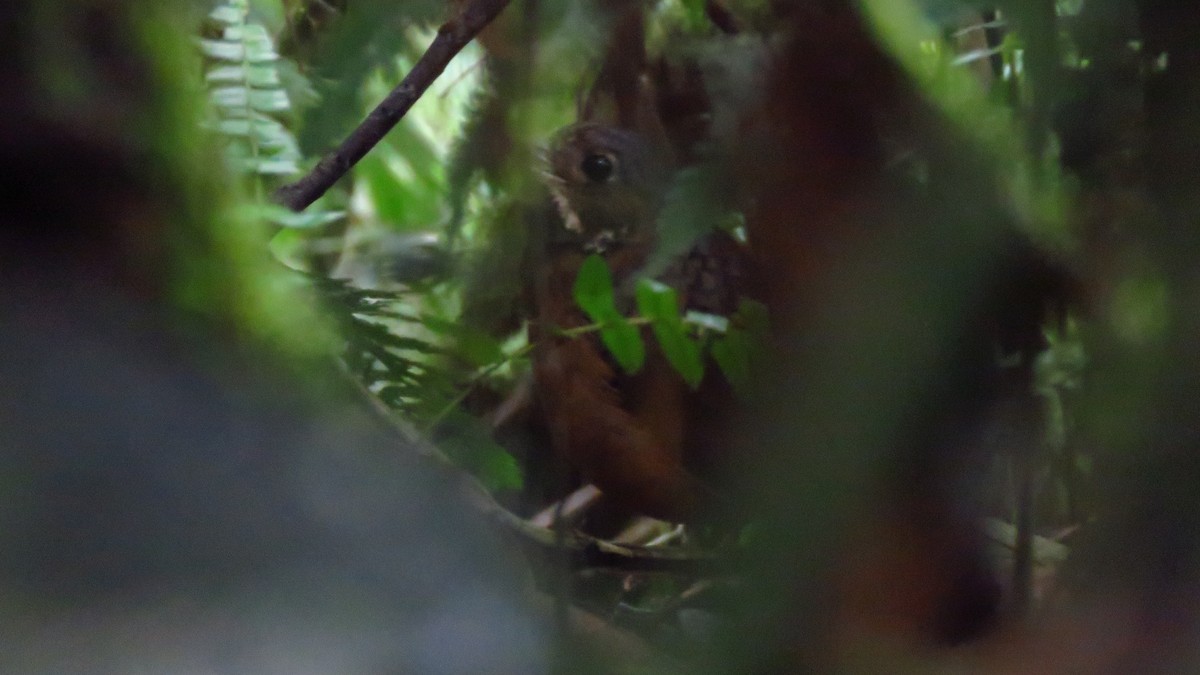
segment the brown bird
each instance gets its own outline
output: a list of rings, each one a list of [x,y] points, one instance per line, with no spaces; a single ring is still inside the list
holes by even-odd
[[[656,220],[673,173],[668,145],[653,133],[584,122],[561,131],[547,156],[547,180],[557,217],[550,219],[535,246],[535,270],[528,291],[533,317],[530,328],[536,396],[556,451],[612,500],[636,512],[672,521],[691,521],[715,501],[715,492],[685,467],[685,457],[719,442],[714,410],[731,401],[727,384],[713,373],[693,392],[655,345],[648,328],[644,330],[648,351],[645,365],[637,374],[622,374],[595,334],[566,338],[561,331],[592,323],[574,302],[573,288],[583,261],[591,254],[601,254],[613,272],[617,307],[628,313],[633,304],[632,286],[657,244]],[[714,297],[713,269],[735,269],[741,247],[728,235],[713,232],[659,278],[670,279],[684,306],[716,311]],[[732,278],[727,286],[720,283],[718,295],[731,295],[735,286]]]

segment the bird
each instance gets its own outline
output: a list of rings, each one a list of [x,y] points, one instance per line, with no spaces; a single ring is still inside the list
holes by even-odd
[[[614,279],[616,307],[627,314],[634,309],[633,289],[658,245],[657,219],[676,171],[670,146],[658,129],[633,129],[587,120],[557,132],[546,155],[544,176],[552,211],[531,241],[534,273],[526,284],[531,313],[529,325],[536,402],[556,453],[611,500],[632,512],[674,522],[691,522],[705,517],[722,500],[711,484],[692,471],[688,458],[712,453],[711,447],[721,437],[716,422],[732,399],[728,383],[713,368],[695,391],[687,384],[643,328],[649,348],[644,366],[637,373],[623,373],[595,333],[568,337],[562,331],[593,323],[577,305],[572,291],[581,266],[591,254],[603,257]],[[729,234],[715,231],[705,235],[657,276],[677,291],[681,307],[719,313],[735,305],[737,264],[742,248]],[[721,280],[722,269],[732,274]]]

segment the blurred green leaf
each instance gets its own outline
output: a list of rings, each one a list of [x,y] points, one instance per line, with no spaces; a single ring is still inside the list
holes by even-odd
[[[727,220],[734,199],[730,192],[730,186],[735,184],[715,162],[681,170],[675,176],[666,196],[664,205],[657,222],[658,242],[644,270],[645,276],[653,278],[665,271],[670,265],[689,250],[701,237],[719,227]]]
[[[281,89],[273,89],[267,90],[249,89],[249,104],[255,110],[262,112],[280,112],[288,110],[290,106],[286,93]]]
[[[756,365],[755,355],[759,354],[768,340],[770,328],[767,308],[762,303],[744,298],[740,303],[738,309],[730,318],[724,334],[713,341],[710,350],[713,358],[724,375],[740,396],[746,396],[753,382],[755,370],[762,365]]]
[[[455,464],[473,475],[490,491],[519,490],[524,483],[520,467],[515,459],[492,439],[487,429],[479,420],[456,408],[439,427],[434,439],[437,445]]]
[[[679,315],[679,304],[675,290],[652,279],[642,279],[635,290],[639,314],[650,319],[653,332],[666,358],[692,388],[698,387],[704,373],[704,362],[699,344],[689,336],[687,328]]]
[[[380,97],[363,97],[365,87],[372,77],[382,72],[388,82],[387,89],[395,86],[418,54],[427,46],[429,40],[422,40],[419,46],[414,46],[408,36],[409,29],[446,19],[447,11],[446,3],[426,0],[398,3],[381,0],[356,0],[348,4],[347,11],[329,24],[310,57],[301,58],[312,68],[312,76],[319,98],[315,107],[307,113],[304,127],[300,130],[302,147],[308,152],[319,152],[339,141],[362,119],[362,102],[373,108]]]
[[[579,306],[593,321],[604,322],[617,313],[613,295],[613,284],[611,274],[607,264],[601,256],[594,254],[586,258],[579,271],[574,288],[574,299]]]
[[[574,299],[589,318],[600,325],[599,331],[602,342],[626,372],[635,373],[645,364],[645,347],[639,330],[617,311],[613,294],[613,284],[610,270],[602,257],[594,254],[585,259],[574,286]]]
[[[245,52],[243,45],[239,43],[214,40],[200,40],[200,47],[203,55],[211,59],[227,61],[240,62],[244,60]]]
[[[429,139],[412,128],[411,120],[406,120],[389,133],[387,137],[363,159],[355,169],[355,174],[369,198],[370,207],[376,219],[390,228],[406,231],[429,229],[442,220],[442,199],[445,189],[444,169],[442,159],[434,150]]]
[[[412,199],[408,183],[399,179],[387,166],[384,156],[388,154],[386,148],[381,146],[361,160],[355,168],[355,176],[358,181],[358,185],[368,196],[376,218],[385,223],[402,223],[407,221],[407,205]]]
[[[246,9],[229,5],[220,5],[212,10],[209,15],[210,20],[229,25],[236,25],[244,21],[246,14]]]
[[[345,212],[339,211],[324,211],[320,210],[299,212],[294,212],[287,208],[273,204],[263,204],[264,216],[269,222],[285,228],[300,229],[307,229],[318,228],[341,219],[345,217]]]
[[[640,330],[618,314],[614,314],[609,321],[603,323],[600,329],[600,337],[605,346],[613,355],[622,369],[631,374],[639,371],[645,363],[645,349]]]
[[[474,367],[480,367],[497,362],[505,358],[502,342],[483,331],[428,315],[423,315],[420,319],[421,324],[432,332],[453,338],[458,355],[465,357]]]

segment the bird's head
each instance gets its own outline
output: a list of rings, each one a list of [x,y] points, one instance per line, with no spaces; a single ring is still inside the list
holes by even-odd
[[[611,245],[645,240],[653,234],[654,226],[670,176],[669,155],[645,136],[635,131],[592,123],[582,123],[565,128],[557,134],[546,156],[545,178],[562,220],[562,227],[579,237],[585,247],[601,253]]]

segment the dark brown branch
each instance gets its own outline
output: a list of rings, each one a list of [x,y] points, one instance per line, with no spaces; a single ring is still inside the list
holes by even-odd
[[[294,211],[302,211],[322,195],[343,176],[400,121],[412,106],[444,70],[447,64],[485,27],[501,13],[510,0],[467,0],[461,7],[456,17],[441,26],[433,42],[402,81],[333,152],[323,157],[313,170],[296,182],[280,187],[274,194],[274,200]]]

